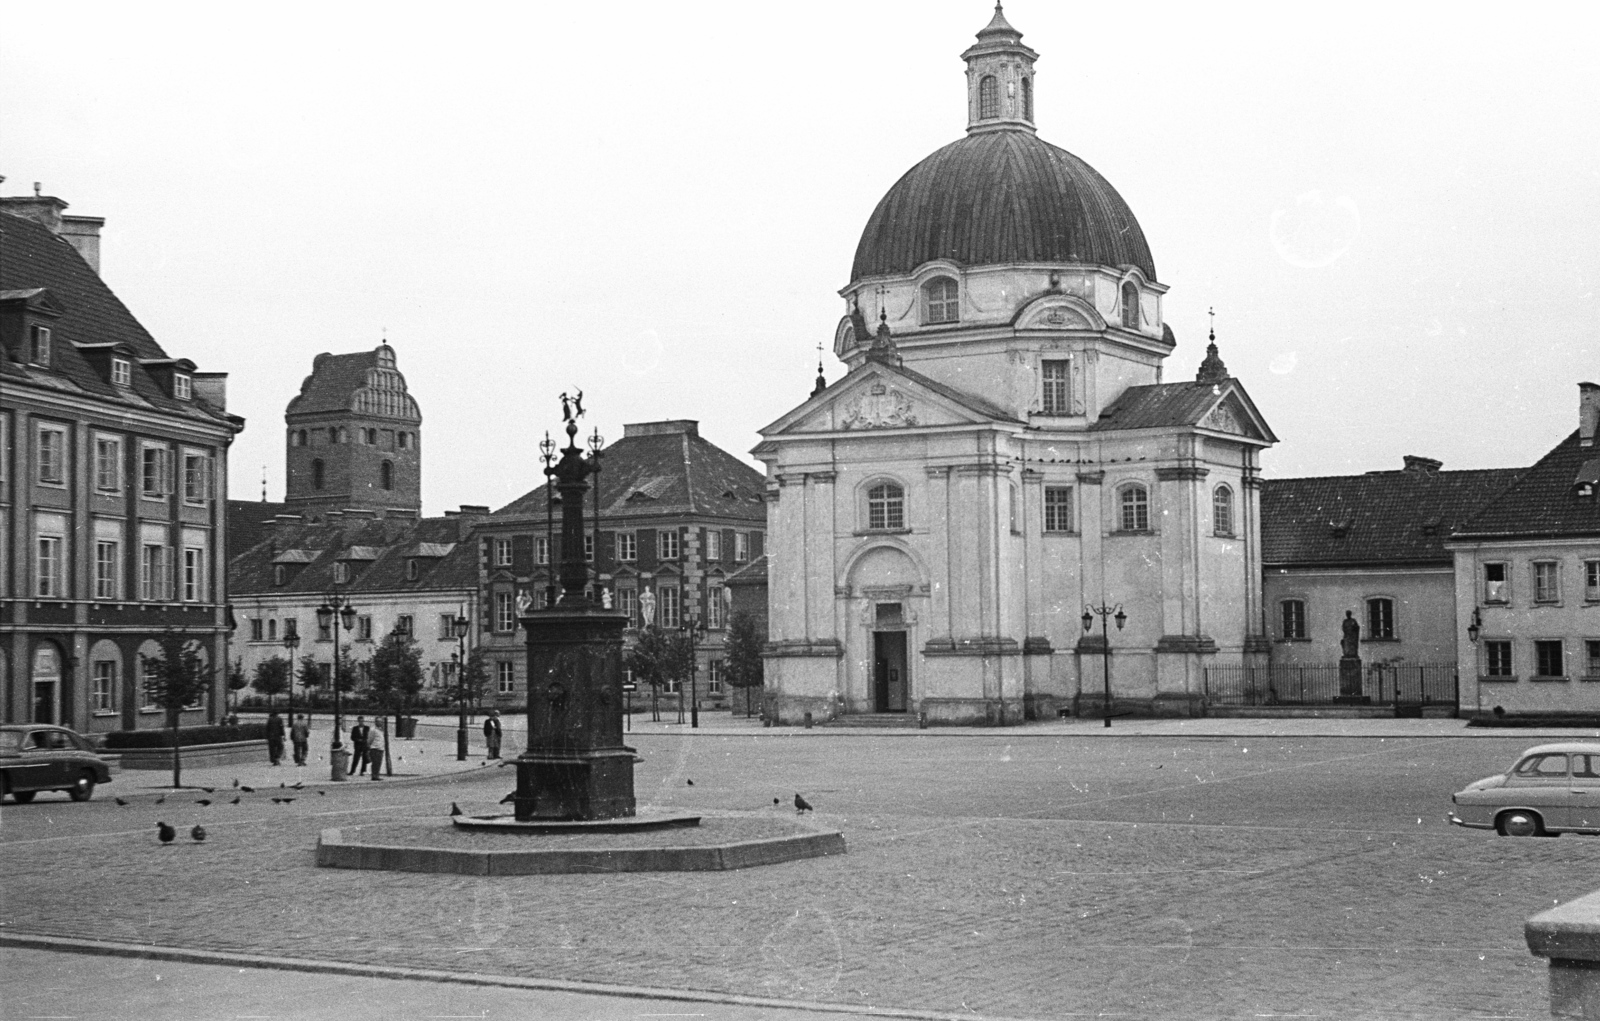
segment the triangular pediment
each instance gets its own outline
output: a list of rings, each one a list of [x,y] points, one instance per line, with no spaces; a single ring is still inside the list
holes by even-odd
[[[1275,442],[1276,438],[1252,402],[1235,381],[1230,381],[1213,405],[1196,423],[1199,428],[1262,442]]]
[[[1009,418],[985,401],[907,371],[870,361],[761,431],[764,436],[902,430],[959,425],[979,425]]]

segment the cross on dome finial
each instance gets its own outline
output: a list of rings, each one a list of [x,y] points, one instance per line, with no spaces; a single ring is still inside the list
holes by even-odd
[[[1200,366],[1196,376],[1196,381],[1215,385],[1230,378],[1225,365],[1220,358],[1216,342],[1214,324],[1214,307],[1207,310],[1211,320],[1207,353]]]
[[[823,369],[822,345],[820,340],[817,345],[818,356],[817,375],[814,388],[810,397],[815,397],[820,394],[825,390],[827,385]]]

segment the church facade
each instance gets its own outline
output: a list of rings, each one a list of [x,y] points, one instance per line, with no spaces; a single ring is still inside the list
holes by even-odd
[[[968,51],[968,134],[914,166],[881,200],[861,236],[833,346],[848,373],[764,429],[754,454],[767,465],[769,617],[766,677],[768,718],[783,725],[853,714],[900,714],[937,723],[1008,723],[1065,712],[1102,713],[1108,687],[1113,706],[1188,714],[1199,704],[1206,665],[1266,658],[1260,595],[1259,455],[1277,440],[1240,383],[1229,376],[1213,343],[1193,380],[1163,382],[1164,364],[1177,342],[1163,320],[1163,293],[1143,231],[1115,189],[1081,159],[1038,138],[1034,126],[1034,53],[999,9]]]

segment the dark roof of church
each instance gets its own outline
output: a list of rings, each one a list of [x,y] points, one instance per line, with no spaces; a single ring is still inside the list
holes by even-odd
[[[349,562],[353,577],[338,588],[347,593],[473,589],[477,582],[477,544],[467,536],[470,526],[458,517],[365,519],[297,526],[270,532],[263,540],[231,558],[228,567],[229,593],[233,597],[251,594],[272,595],[327,592],[334,588],[334,565],[341,560]],[[275,567],[282,562],[288,569],[285,584],[277,586]],[[409,561],[416,559],[419,574],[415,580],[407,579]]]
[[[1518,479],[1478,509],[1476,513],[1460,525],[1457,536],[1471,539],[1585,537],[1600,535],[1600,447],[1583,447],[1576,430],[1530,468],[1521,470]],[[1576,487],[1580,480],[1596,484],[1596,496],[1579,496]]]
[[[851,275],[852,281],[872,276],[905,274],[932,260],[945,259],[967,266],[1031,262],[1135,266],[1153,281],[1156,269],[1144,235],[1128,205],[1102,176],[1082,160],[1022,129],[977,131],[934,152],[896,181],[874,210],[858,244]]]
[[[1376,471],[1360,475],[1264,480],[1261,497],[1261,527],[1264,565],[1449,564],[1453,556],[1442,545],[1474,512],[1516,480],[1521,469],[1445,471],[1412,468],[1398,471]]]
[[[765,521],[764,476],[749,465],[700,437],[694,422],[649,424],[628,429],[649,429],[644,435],[626,435],[603,450],[599,480],[604,521],[669,514],[691,514]],[[541,485],[491,514],[487,523],[532,519],[542,522],[546,514],[546,485]],[[593,507],[591,490],[585,511]]]
[[[49,322],[53,339],[50,370],[22,363],[0,345],[0,372],[13,378],[45,380],[101,398],[186,416],[243,423],[215,408],[197,394],[190,401],[173,398],[139,362],[170,358],[120,299],[69,242],[33,219],[0,212],[0,289],[8,299],[33,300],[28,292],[46,291],[62,314]],[[81,353],[79,345],[109,345],[122,344],[130,354],[130,387],[126,390],[112,385]]]
[[[320,353],[314,360],[312,373],[303,380],[300,392],[288,404],[285,414],[316,414],[352,410],[357,391],[367,387],[369,371],[378,366],[378,350],[369,351],[341,354]],[[413,399],[410,406],[415,410],[415,404]]]

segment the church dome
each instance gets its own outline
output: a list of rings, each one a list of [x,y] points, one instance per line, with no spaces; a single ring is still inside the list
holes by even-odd
[[[851,282],[874,276],[908,274],[929,261],[943,259],[970,266],[1016,263],[1064,263],[1138,267],[1149,281],[1156,279],[1152,256],[1143,233],[1130,208],[1106,179],[1078,157],[1038,138],[1029,128],[1008,126],[977,131],[934,152],[906,173],[879,202],[860,238],[852,269]]]

